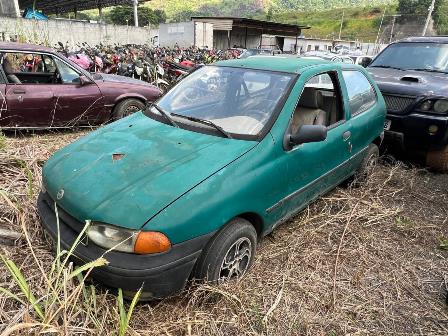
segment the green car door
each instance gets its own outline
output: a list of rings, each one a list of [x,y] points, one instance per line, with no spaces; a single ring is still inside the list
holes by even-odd
[[[384,126],[384,112],[383,114],[384,104],[383,97],[377,94],[375,89],[373,80],[369,79],[362,69],[351,69],[342,69],[341,73],[343,81],[341,81],[345,98],[345,104],[348,108],[350,117],[349,122],[352,132],[351,142],[353,147],[353,154],[362,153],[374,140],[374,134],[381,132]],[[352,161],[353,165],[357,166],[363,158],[363,155],[354,155]]]
[[[276,170],[275,174],[278,192],[276,196],[277,202],[267,209],[270,222],[278,224],[280,219],[286,219],[326,192],[334,187],[354,172],[355,166],[350,163],[353,152],[351,126],[349,119],[349,112],[344,103],[344,98],[341,86],[341,73],[328,64],[326,72],[320,67],[318,72],[313,68],[303,72],[292,91],[285,109],[279,119],[278,127],[272,129],[272,135],[274,139],[284,138],[288,134],[296,132],[303,125],[321,125],[327,127],[327,138],[322,142],[306,143],[290,148],[284,144],[278,142],[275,150]]]

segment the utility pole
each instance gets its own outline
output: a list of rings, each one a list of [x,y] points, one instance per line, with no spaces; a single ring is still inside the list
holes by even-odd
[[[392,15],[392,24],[390,36],[389,41],[390,44],[392,41],[393,35],[396,19],[396,18],[402,16],[400,15]]]
[[[432,14],[434,10],[435,4],[435,0],[432,0],[432,2],[428,10],[428,15],[425,24],[422,34],[422,36],[425,36],[426,34],[427,29],[429,25],[430,19],[431,21]]]
[[[341,21],[340,29],[339,34],[339,38],[337,39],[341,40],[341,36],[343,25],[344,17],[345,13],[344,9],[343,11]]]
[[[375,45],[378,45],[379,44],[379,40],[380,36],[383,23],[387,7],[385,7],[384,10],[381,20],[377,35],[375,43]]]
[[[138,17],[138,0],[134,0],[134,17],[135,27],[138,27],[139,26]]]

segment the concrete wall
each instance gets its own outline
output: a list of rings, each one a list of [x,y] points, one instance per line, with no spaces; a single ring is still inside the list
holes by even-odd
[[[55,46],[58,42],[68,43],[72,48],[76,48],[76,43],[86,42],[91,45],[95,45],[100,43],[107,44],[126,44],[130,43],[135,44],[150,44],[152,38],[158,34],[158,30],[151,30],[148,28],[141,28],[122,26],[99,24],[93,24],[86,22],[81,22],[65,20],[56,20],[40,21],[17,18],[0,17],[0,40],[10,41],[11,40]]]
[[[19,17],[20,15],[18,0],[0,0],[0,16],[2,16]]]
[[[189,47],[194,45],[195,26],[193,22],[181,22],[183,23],[178,23],[160,24],[159,29],[159,45],[162,47],[173,47],[176,43],[181,47]]]

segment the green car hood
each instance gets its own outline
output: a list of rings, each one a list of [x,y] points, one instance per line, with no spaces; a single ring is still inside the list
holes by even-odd
[[[146,117],[141,112],[98,130],[57,152],[45,165],[43,171],[43,182],[46,190],[61,208],[80,221],[91,220],[139,230],[146,222],[188,191],[255,146],[257,142],[229,139],[190,131],[169,126]]]

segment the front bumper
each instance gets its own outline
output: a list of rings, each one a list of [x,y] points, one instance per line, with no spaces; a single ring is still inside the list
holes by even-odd
[[[182,290],[191,273],[192,269],[204,246],[214,233],[210,233],[185,242],[173,245],[169,252],[151,255],[139,255],[112,251],[105,254],[106,250],[92,243],[80,243],[74,251],[73,262],[81,265],[104,256],[110,263],[106,266],[94,268],[91,273],[92,277],[107,286],[114,288],[120,288],[125,291],[133,292],[138,290],[142,287],[145,295],[155,299],[170,296]],[[43,227],[53,240],[57,240],[57,222],[54,210],[54,203],[47,193],[40,193],[38,200],[38,209]],[[73,229],[74,225],[82,228],[84,225],[73,218],[58,207],[61,249],[69,250],[78,236],[78,232]]]
[[[448,116],[439,116],[414,112],[409,113],[411,114],[401,115],[388,113],[386,118],[391,120],[391,128],[385,132],[386,140],[400,141],[405,148],[411,149],[424,150],[440,149],[448,144]],[[437,132],[430,134],[429,130],[430,126],[437,126]]]

